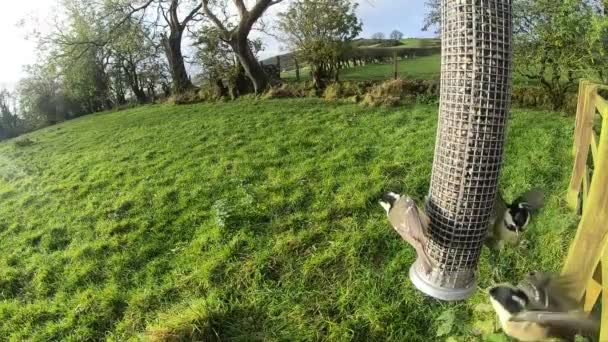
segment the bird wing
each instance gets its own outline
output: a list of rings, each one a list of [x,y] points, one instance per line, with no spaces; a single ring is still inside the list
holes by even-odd
[[[580,303],[570,295],[575,284],[575,280],[572,277],[543,272],[530,272],[517,287],[526,293],[530,300],[528,305],[531,310],[538,310],[558,312],[574,311],[580,309]]]
[[[430,271],[431,263],[426,253],[425,247],[427,242],[427,238],[428,220],[426,215],[421,215],[414,201],[408,197],[403,197],[395,203],[389,215],[389,219],[394,228],[404,240],[408,242],[416,251],[423,264],[425,270]]]
[[[515,202],[518,203],[526,203],[529,207],[529,209],[533,211],[538,210],[544,207],[545,198],[543,190],[538,189],[533,189],[519,196]]]
[[[586,336],[597,336],[600,326],[598,321],[590,317],[583,312],[578,311],[574,312],[561,312],[539,311],[525,311],[511,317],[510,321],[516,322],[537,323],[561,334],[569,334],[574,335],[580,333]]]
[[[494,238],[498,238],[499,233],[495,231],[499,225],[498,224],[503,222],[505,213],[507,209],[506,203],[500,191],[499,191],[494,202],[493,210],[489,224],[491,229],[488,229],[488,235]]]

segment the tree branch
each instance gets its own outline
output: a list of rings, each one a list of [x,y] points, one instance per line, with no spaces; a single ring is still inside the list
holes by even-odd
[[[245,29],[247,32],[250,31],[253,25],[263,14],[268,8],[272,6],[282,2],[284,0],[257,0],[256,4],[249,13],[249,15],[245,18],[241,18],[242,25],[241,29]]]
[[[245,5],[243,0],[234,0],[235,5],[237,8],[241,17],[242,18],[243,18],[247,17],[249,13]]]
[[[222,35],[228,36],[230,33],[228,29],[225,26],[211,10],[210,11],[209,4],[209,0],[202,0],[202,5],[203,13],[215,24],[217,28],[221,30]]]
[[[198,3],[200,4],[198,5],[194,8],[192,10],[186,17],[181,24],[182,30],[183,32],[183,30],[186,26],[196,15],[201,9],[203,5],[202,3]]]

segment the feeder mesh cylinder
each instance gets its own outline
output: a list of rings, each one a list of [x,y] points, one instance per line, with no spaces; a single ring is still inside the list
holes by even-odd
[[[512,64],[512,9],[511,0],[442,0],[442,44],[441,99],[438,130],[430,192],[426,205],[426,210],[431,220],[427,253],[435,265],[430,273],[425,273],[415,264],[412,270],[417,287],[434,297],[447,300],[466,299],[475,289],[475,274],[488,227],[498,189],[498,182],[502,161],[506,125],[510,107]]]

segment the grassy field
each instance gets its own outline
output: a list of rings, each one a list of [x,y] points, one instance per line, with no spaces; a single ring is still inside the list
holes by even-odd
[[[402,191],[422,200],[428,188],[436,126],[436,106],[411,105],[392,109],[365,109],[355,105],[330,104],[314,99],[262,101],[244,100],[229,103],[182,106],[156,105],[119,112],[93,115],[27,135],[33,144],[0,143],[0,337],[11,340],[125,340],[129,339],[231,341],[436,341],[452,335],[452,341],[507,341],[494,330],[494,316],[482,291],[493,283],[486,250],[481,263],[478,292],[469,303],[443,304],[423,297],[408,282],[408,269],[415,255],[390,228],[377,199],[384,190]],[[571,140],[574,120],[552,112],[513,112],[502,184],[508,199],[535,185],[547,189],[548,205],[529,230],[529,249],[505,250],[498,268],[508,282],[533,269],[558,270],[577,223],[562,201],[571,168]]]
[[[441,41],[440,39],[428,38],[405,38],[407,39],[402,39],[401,41],[403,45],[402,46],[410,48],[422,48],[441,47]]]
[[[439,79],[441,59],[439,55],[433,55],[403,60],[399,61],[399,75],[404,78],[427,79]],[[372,64],[346,69],[340,70],[340,79],[346,81],[384,80],[393,78],[394,72],[394,67],[392,63],[389,64]],[[287,80],[295,80],[295,71],[282,72],[282,77]],[[310,75],[307,68],[301,68],[301,80],[310,80]]]
[[[440,55],[433,55],[399,61],[399,75],[404,78],[427,79],[439,79],[441,60]],[[342,70],[340,74],[343,80],[361,81],[370,80],[378,80],[391,79],[394,74],[394,66],[391,62],[390,64],[373,64],[357,67]]]

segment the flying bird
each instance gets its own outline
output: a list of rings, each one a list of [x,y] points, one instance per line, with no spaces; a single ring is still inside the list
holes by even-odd
[[[588,316],[581,308],[580,303],[569,295],[572,281],[562,276],[539,272],[532,272],[516,286],[506,285],[500,285],[489,289],[490,300],[505,333],[510,336],[521,341],[544,341],[556,338],[573,342],[577,335],[594,338],[599,335],[599,322],[595,319]]]

